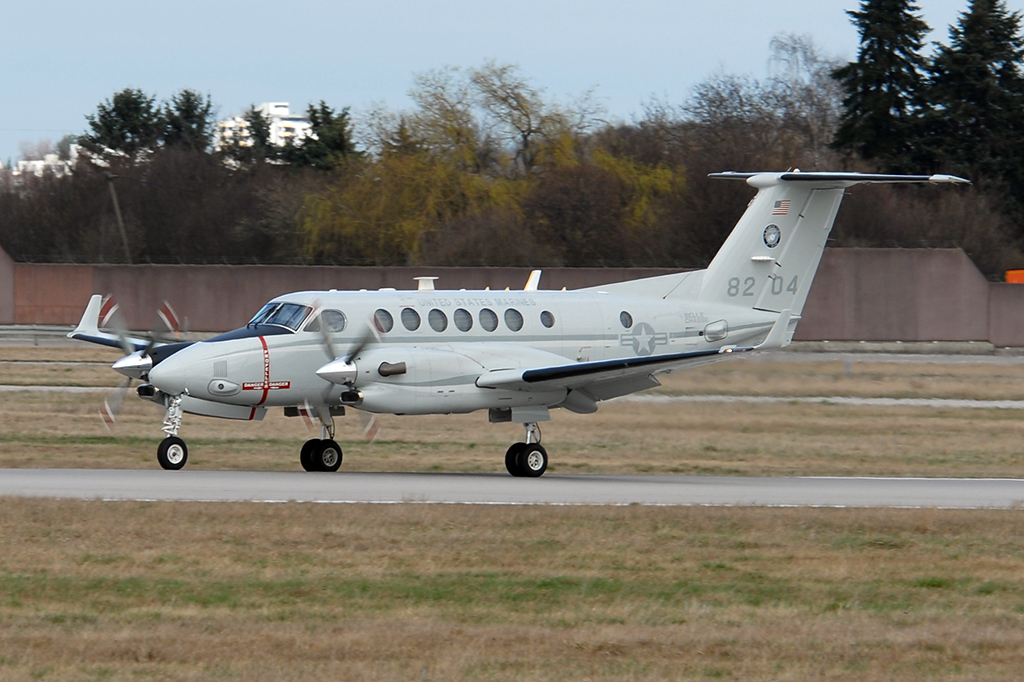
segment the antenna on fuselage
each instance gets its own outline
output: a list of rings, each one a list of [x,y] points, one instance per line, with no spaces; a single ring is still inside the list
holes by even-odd
[[[435,291],[434,281],[439,278],[435,276],[422,276],[413,278],[418,282],[417,291]]]

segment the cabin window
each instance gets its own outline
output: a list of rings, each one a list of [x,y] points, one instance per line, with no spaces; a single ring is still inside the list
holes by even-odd
[[[726,320],[720,320],[709,324],[704,329],[704,338],[709,342],[714,342],[724,340],[728,334],[728,324]]]
[[[482,308],[479,314],[479,318],[481,325],[486,331],[491,332],[495,331],[498,325],[498,318],[495,312],[488,308]]]
[[[247,325],[275,325],[285,327],[293,331],[297,330],[308,315],[312,311],[312,307],[291,303],[285,303],[279,302],[266,304]]]
[[[518,310],[509,308],[504,312],[504,319],[507,326],[511,331],[516,332],[520,331],[522,329],[524,321],[522,314]]]
[[[435,308],[430,311],[428,315],[428,323],[433,330],[437,332],[442,332],[446,330],[448,323],[447,317],[443,311]]]
[[[459,308],[453,314],[454,323],[459,330],[463,332],[467,332],[473,327],[473,319],[471,313],[465,309]]]
[[[418,313],[412,308],[404,308],[401,313],[401,320],[404,327],[410,331],[416,331],[419,327],[421,323],[421,319]]]
[[[344,331],[347,325],[347,320],[345,316],[341,311],[333,310],[323,310],[306,326],[305,331],[314,332],[320,331],[322,323],[325,330],[329,333],[338,333]]]
[[[549,311],[544,310],[540,314],[540,320],[543,326],[547,328],[552,328],[555,323],[555,319],[553,314]]]
[[[384,333],[390,332],[394,326],[394,320],[392,315],[386,310],[382,309],[377,309],[374,314],[374,325],[379,332]]]
[[[619,316],[620,322],[623,327],[627,329],[631,328],[633,324],[633,319],[630,313],[626,311],[622,311]]]

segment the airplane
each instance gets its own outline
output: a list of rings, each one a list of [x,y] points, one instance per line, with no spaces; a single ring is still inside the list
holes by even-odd
[[[758,191],[707,268],[567,291],[539,290],[540,271],[533,271],[523,291],[448,291],[435,289],[432,277],[420,278],[417,290],[309,291],[285,294],[268,302],[244,327],[197,342],[159,340],[100,330],[104,299],[94,294],[71,338],[124,349],[127,354],[111,367],[128,378],[143,381],[136,393],[167,410],[156,458],[163,469],[180,470],[188,459],[188,445],[179,435],[185,413],[240,420],[261,420],[269,408],[283,408],[287,416],[310,415],[320,422],[321,437],[302,444],[299,460],[305,471],[338,471],[344,455],[335,438],[335,418],[350,408],[376,414],[453,414],[486,410],[490,423],[515,422],[524,425],[525,440],[511,444],[505,454],[505,469],[515,477],[540,477],[550,462],[537,424],[548,421],[555,407],[582,414],[596,412],[600,402],[660,385],[657,376],[747,353],[782,348],[791,342],[844,192],[854,185],[878,183],[960,184],[969,181],[950,175],[895,175],[797,171],[713,174],[710,178],[741,180]]]

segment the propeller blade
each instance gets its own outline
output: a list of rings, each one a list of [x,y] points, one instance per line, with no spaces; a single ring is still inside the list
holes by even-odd
[[[107,395],[100,409],[100,415],[109,434],[113,432],[113,428],[116,424],[116,418],[120,413],[128,389],[131,383],[131,378],[128,379]]]
[[[128,338],[128,330],[125,326],[124,318],[121,315],[121,313],[116,306],[108,317],[108,326],[111,331],[118,335],[118,340],[121,344],[121,350],[125,351],[125,355],[130,355],[135,351],[135,347]]]
[[[368,443],[373,443],[377,439],[380,430],[380,426],[375,415],[362,410],[357,410],[362,424],[363,436],[364,440]]]
[[[180,319],[168,301],[164,300],[158,309],[157,314],[159,321],[167,331],[172,334],[175,340],[179,339],[181,335],[181,324]]]
[[[299,413],[305,424],[307,431],[311,431],[314,426],[313,417],[314,411],[308,400],[305,400],[303,405],[299,409]]]
[[[362,334],[344,357],[346,362],[350,362],[354,358],[368,345],[375,342],[379,343],[382,339],[382,333],[378,331],[373,323],[368,323],[365,327]]]
[[[321,340],[326,352],[331,360],[337,359],[340,355],[337,350],[324,321],[321,315],[320,322],[320,328]]]

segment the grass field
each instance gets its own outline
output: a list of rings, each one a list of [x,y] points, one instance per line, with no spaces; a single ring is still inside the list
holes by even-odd
[[[321,680],[813,680],[1018,680],[1024,659],[1024,557],[1019,512],[678,508],[522,508],[404,505],[106,503],[7,499],[0,502],[4,517],[0,566],[0,679]]]
[[[385,505],[114,503],[0,498],[0,680],[922,680],[1016,680],[1024,667],[1024,547],[1021,511],[540,507]],[[554,473],[581,472],[1024,477],[1024,416],[1015,410],[854,407],[806,403],[740,404],[612,402],[590,417],[558,412],[544,428]],[[661,393],[1024,399],[1020,365],[739,361],[668,377]],[[131,397],[112,437],[95,413],[103,394],[24,392],[0,392],[0,467],[154,467],[161,411]],[[501,454],[520,429],[468,416],[383,419],[379,443],[363,444],[355,418],[340,420],[346,470],[502,471]],[[297,469],[297,447],[308,435],[301,421],[273,413],[259,425],[188,417],[183,432],[191,446],[189,467],[212,469]],[[118,379],[106,366],[30,364],[52,358],[55,349],[0,349],[0,384],[109,386]],[[110,363],[118,354],[84,348],[66,360]]]
[[[597,415],[575,415],[559,409],[543,428],[552,473],[604,473],[1024,477],[1024,414],[1018,410],[911,407],[860,407],[807,403],[737,404],[615,401],[603,404]],[[922,397],[1024,400],[1024,364],[843,362],[839,361],[790,362],[737,360],[663,377],[664,386],[649,394],[699,394],[801,396]],[[110,435],[97,414],[104,394],[25,392],[0,392],[0,467],[154,467],[163,410],[129,393],[117,426]],[[428,471],[503,472],[503,451],[522,436],[521,425],[487,423],[486,412],[467,415],[416,417],[382,416],[379,440],[370,446],[362,442],[360,421],[352,415],[338,420],[340,441],[346,451],[342,471]],[[282,470],[297,469],[299,444],[320,431],[308,432],[300,418],[287,419],[275,408],[262,423],[237,422],[186,415],[181,435],[190,443],[189,468]],[[0,348],[0,384],[114,386],[120,377],[107,366],[120,354],[104,349],[76,348],[68,358],[79,364],[34,364],[66,353],[66,349]]]

